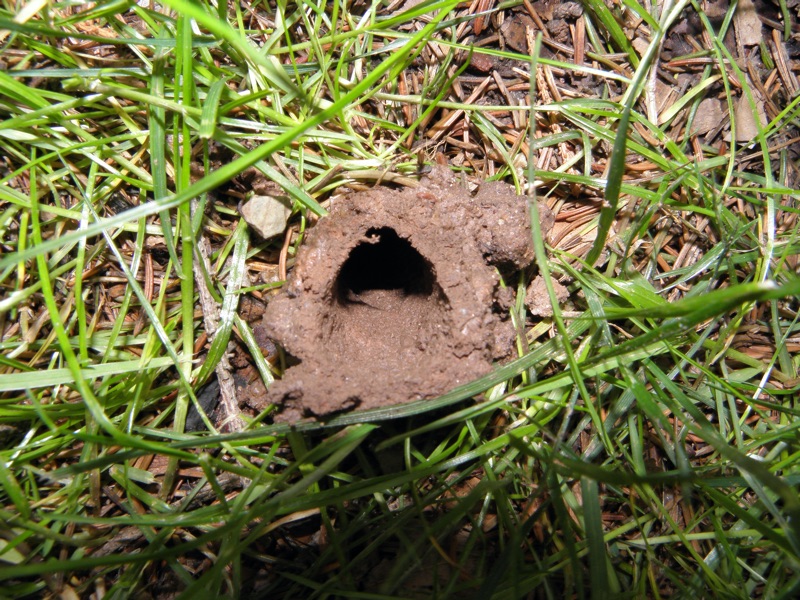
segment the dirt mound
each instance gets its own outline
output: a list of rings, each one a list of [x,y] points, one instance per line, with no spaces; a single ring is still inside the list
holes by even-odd
[[[347,196],[311,231],[284,289],[270,302],[264,315],[264,329],[300,363],[288,368],[283,379],[272,384],[267,399],[284,407],[277,419],[289,422],[308,415],[322,418],[343,410],[372,408],[434,397],[491,371],[493,361],[509,356],[515,334],[509,319],[511,292],[502,288],[496,268],[505,274],[526,267],[533,259],[526,199],[515,195],[512,187],[501,183],[484,183],[473,197],[455,182],[448,169],[436,169],[421,187],[396,190],[383,187]],[[552,227],[552,215],[543,207],[545,231]]]

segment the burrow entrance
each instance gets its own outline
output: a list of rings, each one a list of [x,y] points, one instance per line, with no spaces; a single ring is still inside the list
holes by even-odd
[[[366,233],[366,239],[353,249],[341,269],[336,282],[337,298],[342,304],[348,304],[363,294],[376,290],[394,291],[395,294],[404,296],[419,295],[425,296],[432,293],[435,279],[431,266],[407,240],[399,237],[395,231],[388,227],[369,229]]]
[[[329,343],[343,360],[368,365],[387,376],[413,366],[418,372],[426,370],[425,353],[437,349],[439,339],[448,326],[446,299],[436,279],[433,267],[410,243],[390,227],[368,229],[363,241],[353,248],[342,266],[334,283],[333,300],[329,320],[331,326]]]

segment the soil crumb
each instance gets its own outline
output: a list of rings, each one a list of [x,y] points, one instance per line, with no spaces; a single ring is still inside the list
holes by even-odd
[[[263,317],[263,329],[297,361],[269,390],[267,400],[283,407],[276,420],[290,422],[306,417],[325,418],[344,410],[375,408],[439,396],[453,388],[490,372],[494,361],[506,358],[512,350],[514,331],[509,319],[512,292],[501,287],[498,272],[508,274],[528,266],[533,259],[526,198],[515,195],[513,188],[503,183],[484,183],[474,196],[457,184],[449,169],[437,167],[419,188],[393,189],[382,187],[344,197],[310,233],[284,288],[269,303]],[[552,229],[553,215],[542,205],[543,231]]]

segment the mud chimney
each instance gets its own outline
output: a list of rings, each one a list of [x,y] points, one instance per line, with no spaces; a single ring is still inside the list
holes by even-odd
[[[347,196],[309,234],[285,287],[270,302],[264,317],[264,329],[297,361],[269,391],[269,400],[283,406],[277,420],[290,421],[309,416],[324,418],[343,410],[373,408],[434,397],[491,371],[493,362],[510,354],[515,333],[509,321],[510,293],[501,287],[497,268],[507,271],[526,267],[532,260],[526,201],[503,183],[485,184],[474,197],[453,181],[447,169],[439,170],[419,188],[400,190],[381,187]]]

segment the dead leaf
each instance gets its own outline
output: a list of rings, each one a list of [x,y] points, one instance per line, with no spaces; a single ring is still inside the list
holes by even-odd
[[[660,80],[656,80],[655,85],[655,89],[656,109],[658,114],[662,113],[669,107],[677,101],[677,92],[675,86],[665,83]]]
[[[525,14],[521,13],[514,13],[505,19],[501,27],[501,33],[506,44],[516,51],[524,54],[528,54],[527,29],[536,30],[536,26],[532,18]]]
[[[751,46],[758,45],[763,39],[761,31],[762,24],[759,18],[754,4],[752,0],[739,0],[734,17],[734,26],[739,43],[743,46]]]
[[[742,143],[746,144],[754,140],[758,134],[759,130],[759,122],[762,129],[767,123],[766,113],[764,107],[764,100],[756,89],[751,88],[751,92],[755,103],[758,122],[749,102],[747,94],[743,93],[739,98],[734,108],[734,114],[736,130],[735,133],[736,142]],[[730,131],[726,136],[725,141],[730,141]]]
[[[693,121],[691,125],[690,135],[702,135],[718,127],[725,117],[725,113],[723,110],[721,101],[714,98],[706,98],[700,102]]]
[[[636,51],[640,57],[644,55],[650,45],[649,41],[641,37],[635,37],[631,42],[631,44]]]

